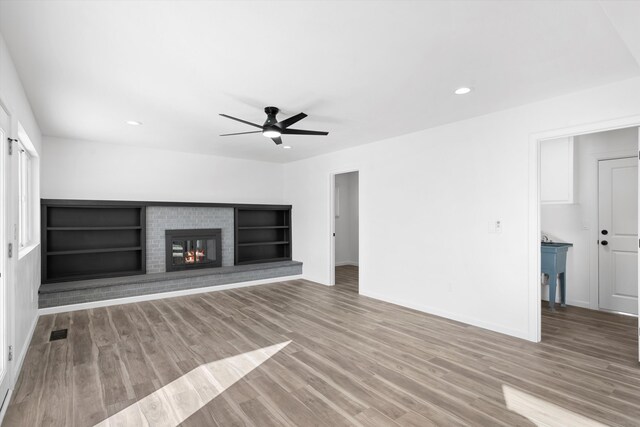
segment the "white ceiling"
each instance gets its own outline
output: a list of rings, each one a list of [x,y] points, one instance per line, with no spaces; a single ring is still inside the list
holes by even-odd
[[[37,119],[44,135],[280,162],[291,161],[407,133],[602,84],[640,75],[640,7],[634,2],[504,2],[298,1],[216,2],[194,1],[0,1],[0,31],[6,40]],[[304,110],[309,116],[294,127],[331,132],[328,137],[282,136],[292,150],[283,150],[259,134],[221,138],[218,134],[255,130],[217,115],[221,112],[261,124],[265,118],[262,109],[269,104],[282,109],[281,119]],[[472,86],[475,90],[467,96],[454,96],[452,91],[459,86]],[[134,127],[124,124],[128,120],[141,120],[145,125]]]

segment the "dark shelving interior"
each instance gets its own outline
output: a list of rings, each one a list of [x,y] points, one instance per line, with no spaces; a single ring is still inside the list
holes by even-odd
[[[51,206],[47,211],[47,227],[118,227],[141,226],[140,208],[125,207],[121,208],[113,207],[55,207]]]
[[[290,243],[287,241],[269,241],[267,242],[263,242],[243,243],[239,244],[239,246],[255,246],[274,245],[285,245]]]
[[[48,273],[51,279],[59,279],[76,280],[100,277],[113,277],[121,275],[131,275],[139,273],[141,267],[140,250],[135,251],[108,252],[98,253],[74,254],[55,256],[55,259],[48,259]]]
[[[281,241],[289,241],[289,229],[266,229],[262,228],[260,229],[245,229],[239,230],[238,237],[238,244],[257,243]]]
[[[145,274],[145,208],[141,206],[117,206],[109,205],[101,206],[95,203],[90,206],[74,206],[42,205],[43,260],[42,258],[42,282],[46,283],[140,274]]]
[[[107,226],[105,227],[47,227],[47,230],[52,231],[64,231],[93,230],[132,230],[141,229],[141,226]]]
[[[235,264],[247,264],[279,261],[291,259],[290,253],[290,249],[288,245],[258,245],[254,246],[248,246],[240,247],[239,256]]]
[[[290,210],[288,209],[237,209],[238,227],[258,227],[289,226]]]
[[[236,231],[235,235],[236,257],[235,261],[236,265],[287,260],[291,260],[291,230],[290,223],[291,213],[289,208],[273,209],[246,209],[236,208]]]
[[[288,226],[250,226],[246,227],[238,227],[238,229],[246,230],[259,229],[286,229],[290,227]]]
[[[47,232],[47,240],[48,244],[47,253],[49,254],[60,251],[97,249],[131,247],[139,247],[145,242],[141,242],[140,229],[97,230],[93,229],[87,230],[83,229],[59,231],[49,229]]]

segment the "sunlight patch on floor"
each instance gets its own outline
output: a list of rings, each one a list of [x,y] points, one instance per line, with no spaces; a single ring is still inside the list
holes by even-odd
[[[551,427],[564,427],[568,426],[577,427],[606,427],[605,425],[554,404],[511,387],[507,385],[502,385],[505,402],[508,409],[525,417],[538,426]]]
[[[231,386],[274,355],[288,345],[291,341],[281,343],[201,365],[161,388],[119,412],[99,423],[94,427],[137,426],[162,426],[173,427],[177,426]]]

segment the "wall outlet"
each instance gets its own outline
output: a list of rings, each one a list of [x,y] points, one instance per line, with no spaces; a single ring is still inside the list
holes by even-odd
[[[501,233],[502,229],[502,223],[500,220],[496,220],[494,221],[490,221],[489,224],[489,233]]]

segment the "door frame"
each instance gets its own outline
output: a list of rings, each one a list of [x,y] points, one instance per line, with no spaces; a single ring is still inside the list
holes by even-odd
[[[0,98],[0,107],[8,114],[8,127],[3,138],[0,142],[0,165],[2,166],[0,176],[0,222],[0,263],[2,275],[0,279],[0,286],[5,286],[6,308],[7,306],[5,331],[6,335],[6,345],[14,346],[14,332],[15,322],[13,298],[14,294],[12,286],[14,283],[13,266],[7,256],[7,245],[11,240],[9,234],[11,219],[11,193],[10,188],[12,167],[10,163],[11,159],[8,154],[8,138],[14,138],[13,132],[14,126],[12,112]],[[0,396],[0,405],[3,405],[0,409],[0,422],[7,409],[14,383],[15,347],[13,361],[7,361],[7,370],[5,380],[9,386],[4,403],[5,396]],[[17,255],[17,247],[13,247],[14,259]],[[0,351],[0,357],[6,356],[5,351]]]
[[[546,140],[601,132],[633,127],[640,127],[640,114],[621,118],[578,125],[565,128],[533,133],[529,135],[529,165],[528,214],[529,218],[528,225],[528,275],[529,279],[528,288],[529,295],[528,314],[528,340],[536,342],[541,342],[541,297],[540,274],[541,269],[540,242],[541,227],[540,222],[541,211],[540,186],[540,142]],[[638,149],[640,154],[640,140],[638,140]],[[640,251],[638,265],[640,270]]]
[[[360,184],[361,171],[357,168],[346,168],[348,169],[334,171],[330,172],[329,177],[329,257],[329,286],[335,286],[335,207],[335,179],[336,175],[345,174],[347,173],[358,172],[359,179],[358,184],[358,198],[360,199]],[[360,201],[358,199],[358,206],[360,206]]]

